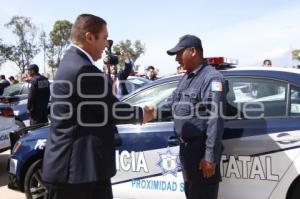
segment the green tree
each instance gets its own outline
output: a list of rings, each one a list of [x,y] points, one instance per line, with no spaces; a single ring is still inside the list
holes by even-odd
[[[69,45],[71,41],[70,38],[71,33],[72,23],[66,20],[59,20],[54,23],[54,24],[53,28],[49,35],[50,39],[49,43],[47,46],[47,53],[46,53],[48,60],[48,64],[52,69],[52,73],[55,67],[56,68],[57,68],[64,52]]]
[[[133,65],[140,56],[145,53],[146,47],[145,49],[145,45],[142,44],[141,41],[137,40],[134,42],[132,42],[128,39],[124,41],[120,41],[117,45],[113,46],[113,52],[117,54],[118,54],[123,51],[131,60],[133,63]],[[124,66],[125,57],[124,59],[124,57],[120,57],[119,63],[120,61],[120,66]]]
[[[38,54],[39,50],[39,46],[35,36],[36,36],[36,28],[34,24],[32,23],[30,18],[22,16],[13,16],[10,22],[4,25],[8,28],[11,28],[13,33],[17,36],[17,40],[16,45],[5,45],[3,50],[7,53],[4,54],[6,60],[9,60],[15,63],[19,68],[22,73],[24,73],[25,69],[25,67],[29,65],[35,56]]]
[[[292,51],[292,58],[293,60],[297,60],[300,61],[300,49],[296,49]]]

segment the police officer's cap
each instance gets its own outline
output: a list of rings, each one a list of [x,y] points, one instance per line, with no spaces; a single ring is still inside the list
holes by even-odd
[[[201,41],[197,36],[191,35],[183,35],[179,40],[178,44],[173,48],[167,51],[167,54],[170,55],[175,55],[180,51],[186,48],[192,47],[196,47],[202,50],[202,45]]]
[[[27,67],[27,71],[28,70],[32,69],[33,71],[38,72],[39,71],[39,67],[35,64],[31,64]]]

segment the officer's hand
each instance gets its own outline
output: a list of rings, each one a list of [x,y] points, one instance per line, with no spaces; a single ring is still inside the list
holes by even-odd
[[[144,112],[143,123],[146,123],[152,120],[156,117],[156,110],[154,106],[146,106],[143,108]]]
[[[206,160],[204,159],[202,159],[199,164],[199,170],[202,170],[203,174],[204,177],[207,178],[208,178],[214,175],[215,173],[215,169],[216,167],[214,163]]]

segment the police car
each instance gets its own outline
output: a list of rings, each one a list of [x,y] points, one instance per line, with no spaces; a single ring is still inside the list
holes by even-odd
[[[300,199],[300,71],[295,69],[258,68],[254,67],[246,68],[241,67],[233,69],[221,71],[226,80],[228,105],[225,117],[225,129],[223,139],[224,149],[220,164],[222,179],[219,192],[219,199]],[[173,117],[167,117],[142,125],[125,124],[117,126],[119,133],[116,137],[117,148],[116,153],[116,159],[117,175],[112,179],[114,198],[120,198],[151,199],[164,198],[185,199],[182,174],[178,154],[179,139],[174,136],[173,127]],[[8,171],[9,175],[9,188],[25,191],[27,198],[43,198],[47,191],[41,181],[41,171],[43,154],[48,132],[48,127],[43,127],[19,139],[12,150],[12,154],[9,159]],[[174,90],[181,76],[171,76],[155,81],[125,97],[123,101],[134,105],[159,104],[163,103]]]
[[[29,83],[25,82],[23,83],[19,83],[11,85],[5,88],[4,92],[2,96],[0,96],[0,107],[10,107],[14,110],[15,120],[17,125],[21,128],[22,128],[29,125],[29,118],[27,112],[27,102],[30,85]]]
[[[0,107],[0,152],[6,150],[10,147],[10,138],[9,136],[10,132],[14,131],[18,129],[18,127],[15,123],[15,119],[13,110],[9,107]]]

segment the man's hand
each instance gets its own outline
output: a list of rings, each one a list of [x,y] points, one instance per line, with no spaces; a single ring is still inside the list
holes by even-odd
[[[154,106],[146,106],[143,108],[144,112],[143,123],[146,123],[154,119],[155,117],[156,119],[156,110]]]
[[[121,50],[120,52],[120,56],[122,59],[126,59],[127,55],[124,50]]]
[[[199,164],[199,170],[202,170],[203,174],[204,177],[207,178],[208,178],[214,175],[215,173],[216,165],[213,163],[204,159],[202,159]]]

